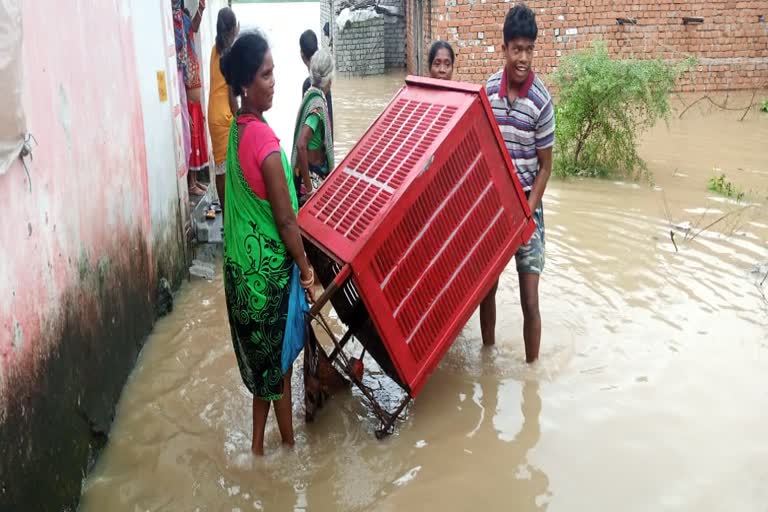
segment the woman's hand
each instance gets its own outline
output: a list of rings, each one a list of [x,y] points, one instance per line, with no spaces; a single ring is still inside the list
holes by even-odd
[[[307,288],[311,287],[314,284],[315,278],[314,270],[309,264],[306,269],[300,273],[300,280],[302,287]]]
[[[304,172],[302,172],[302,175],[306,175],[308,177],[306,180],[302,179],[302,183],[304,187],[305,194],[307,197],[311,196],[314,192],[314,186],[311,180],[311,178],[309,178],[309,171],[308,169]]]
[[[313,287],[315,283],[315,273],[312,267],[308,265],[306,272],[301,272],[300,279],[301,286],[304,288],[307,296],[307,301],[313,304],[314,300],[314,294]]]
[[[305,192],[302,196],[301,201],[302,199],[302,203],[305,203],[314,195],[315,191],[312,187],[307,192],[305,187]]]
[[[301,272],[300,279],[302,287],[306,288],[314,284],[314,273],[305,253],[300,231],[290,198],[288,184],[283,167],[280,153],[274,152],[263,161],[262,170],[268,198],[279,234],[290,256],[298,265]]]

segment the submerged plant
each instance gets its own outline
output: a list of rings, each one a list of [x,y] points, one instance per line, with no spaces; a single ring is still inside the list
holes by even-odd
[[[742,189],[728,180],[725,174],[722,173],[717,176],[710,178],[708,185],[708,189],[713,192],[715,192],[726,197],[735,199],[735,200],[740,201],[744,198],[745,194]]]

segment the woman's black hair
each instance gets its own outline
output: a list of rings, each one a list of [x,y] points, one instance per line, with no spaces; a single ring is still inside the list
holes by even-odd
[[[310,30],[306,30],[301,34],[299,42],[301,51],[304,55],[306,59],[310,60],[318,50],[318,42],[317,37],[314,31]]]
[[[509,10],[505,18],[503,29],[503,34],[504,44],[509,43],[512,39],[520,37],[536,41],[538,30],[534,12],[524,4],[519,4]]]
[[[450,57],[452,66],[455,61],[455,56],[454,51],[452,47],[447,41],[439,40],[434,43],[431,47],[428,55],[428,59],[429,67],[432,67],[433,62],[436,57],[439,50],[444,49],[448,50]]]
[[[218,11],[216,28],[217,32],[215,41],[217,50],[220,56],[225,48],[226,40],[227,38],[237,26],[237,20],[234,11],[228,7],[224,7]]]
[[[251,84],[258,70],[262,66],[265,55],[269,49],[268,43],[264,36],[254,31],[240,35],[233,45],[222,56],[220,60],[220,69],[227,83],[232,89],[236,96],[241,96],[243,88]]]

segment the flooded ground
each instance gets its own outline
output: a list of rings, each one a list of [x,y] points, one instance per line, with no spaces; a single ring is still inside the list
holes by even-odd
[[[513,264],[502,277],[497,348],[482,350],[477,317],[473,318],[437,369],[393,436],[380,442],[373,437],[374,423],[357,393],[336,396],[311,427],[304,424],[300,396],[293,401],[298,444],[291,450],[280,448],[276,426],[270,418],[263,460],[249,455],[250,397],[241,383],[229,337],[221,277],[187,284],[180,291],[173,315],[159,321],[123,394],[108,446],[85,486],[81,511],[409,510],[413,509],[551,511],[745,510],[765,512],[768,504],[768,309],[756,288],[755,264],[768,261],[768,116],[753,112],[741,123],[740,113],[713,111],[701,107],[645,135],[642,153],[655,177],[655,185],[587,180],[554,181],[546,191],[547,265],[540,287],[544,330],[540,363],[525,366],[517,280]],[[339,155],[345,154],[401,84],[400,75],[359,80],[339,80],[333,90]],[[270,119],[286,119],[290,131],[298,98],[303,72],[297,50],[298,33],[272,37],[293,46],[275,51],[280,80],[297,99],[278,100]],[[715,167],[750,195],[739,205],[706,191]],[[750,95],[730,97],[731,105],[748,102]],[[317,9],[316,4],[300,4],[303,11]],[[674,225],[691,228],[688,237]],[[669,237],[676,230],[677,251]]]

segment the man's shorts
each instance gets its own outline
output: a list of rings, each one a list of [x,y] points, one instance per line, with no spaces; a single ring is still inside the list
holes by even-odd
[[[533,214],[533,218],[536,224],[536,228],[529,241],[524,245],[519,248],[515,255],[516,265],[518,273],[528,273],[539,274],[543,271],[545,260],[545,234],[543,210],[543,205],[541,201]]]

